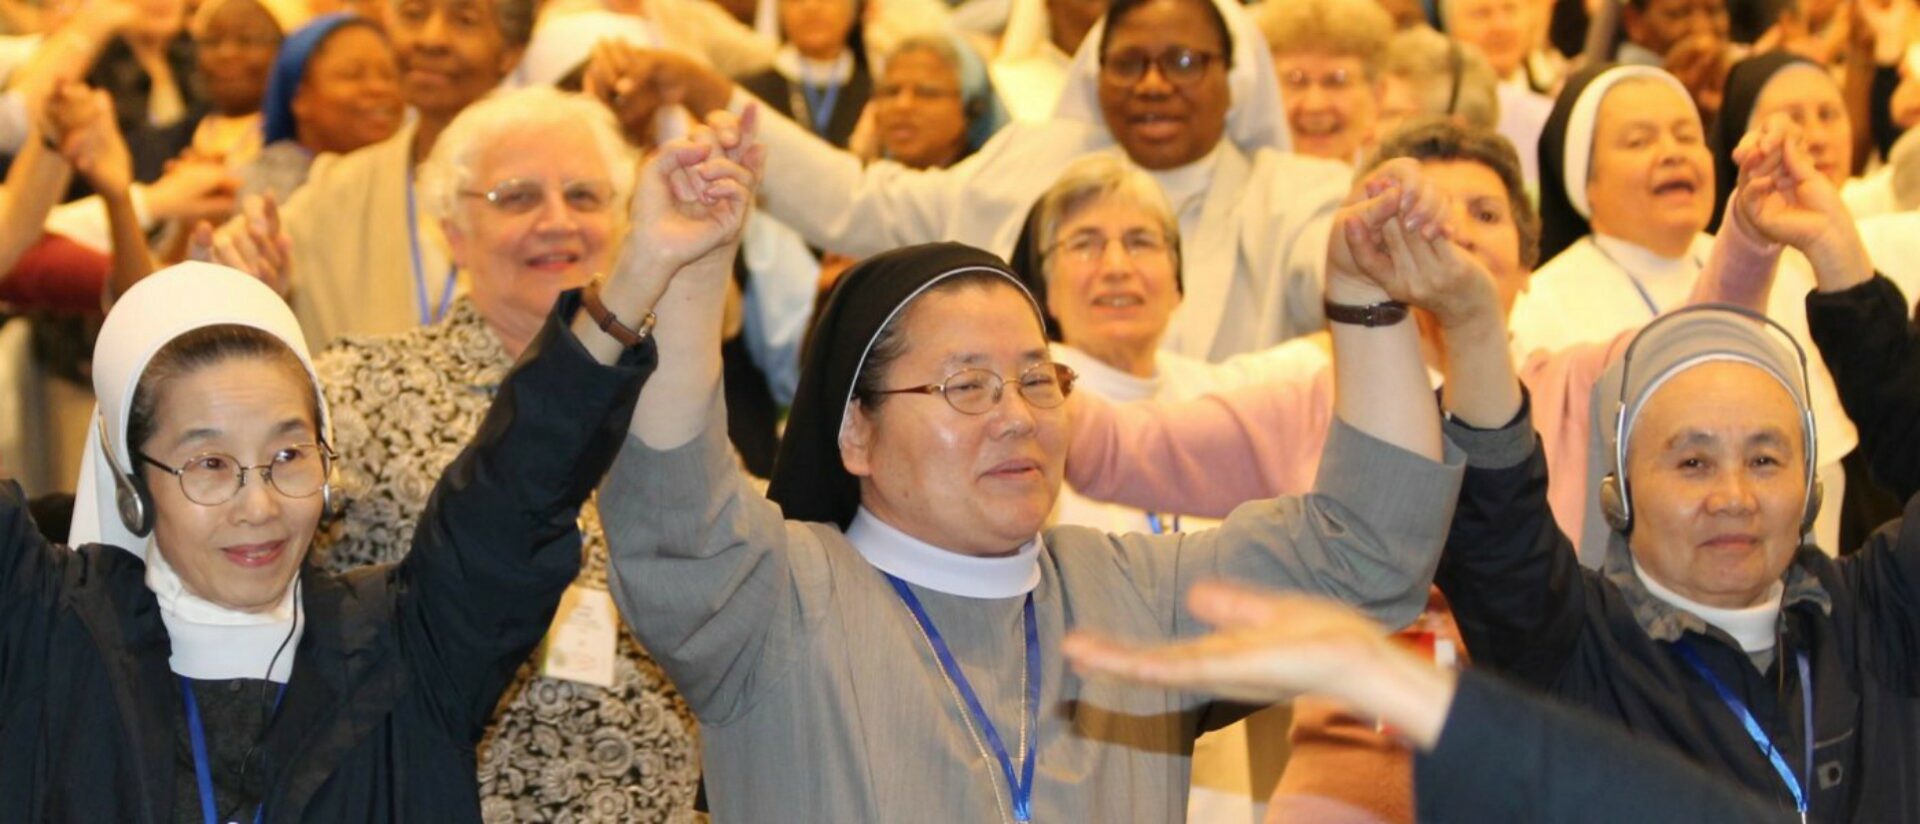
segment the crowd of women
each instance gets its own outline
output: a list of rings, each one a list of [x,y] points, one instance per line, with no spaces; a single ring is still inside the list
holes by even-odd
[[[0,818],[11,821],[1523,821],[1906,821],[1920,818],[1920,136],[1920,10],[1912,0],[1265,0],[369,0],[0,0],[0,465],[0,778]]]

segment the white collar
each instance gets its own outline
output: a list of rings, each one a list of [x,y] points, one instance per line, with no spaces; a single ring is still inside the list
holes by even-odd
[[[1683,276],[1691,279],[1703,269],[1699,249],[1701,236],[1697,235],[1685,253],[1678,258],[1669,258],[1637,244],[1621,239],[1605,235],[1596,231],[1590,237],[1603,256],[1640,280],[1663,280],[1667,278]]]
[[[1769,651],[1775,647],[1777,638],[1777,619],[1781,609],[1785,587],[1783,582],[1776,581],[1759,604],[1749,607],[1733,609],[1719,608],[1698,603],[1669,589],[1642,572],[1636,562],[1633,568],[1636,577],[1654,597],[1691,614],[1728,634],[1749,654]]]
[[[1171,169],[1148,171],[1149,175],[1158,183],[1173,207],[1177,217],[1185,217],[1184,213],[1190,206],[1190,201],[1205,194],[1209,190],[1214,170],[1226,141],[1224,137],[1204,157],[1185,165]]]
[[[939,548],[917,539],[882,521],[862,506],[845,533],[846,538],[868,563],[882,571],[927,589],[968,598],[991,599],[1014,597],[1031,592],[1040,582],[1039,558],[1042,541],[1038,535],[1012,555],[1003,557],[977,557]]]
[[[170,670],[196,680],[262,679],[284,684],[289,680],[296,651],[305,628],[303,604],[296,593],[298,577],[275,609],[264,613],[249,613],[222,607],[193,594],[150,539],[147,549],[147,584],[157,599],[170,644]]]
[[[798,83],[827,81],[836,84],[846,84],[851,78],[855,67],[851,49],[843,49],[838,57],[831,61],[817,61],[802,56],[793,45],[788,44],[781,47],[776,54],[773,62],[776,70],[789,81]]]
[[[1077,375],[1075,389],[1083,388],[1104,399],[1116,402],[1125,402],[1152,399],[1159,395],[1163,382],[1157,371],[1155,376],[1144,378],[1116,368],[1068,344],[1055,343],[1050,346],[1053,359],[1072,368]]]

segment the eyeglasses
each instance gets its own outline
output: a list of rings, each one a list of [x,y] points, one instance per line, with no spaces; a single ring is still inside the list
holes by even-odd
[[[178,478],[182,492],[188,500],[203,506],[215,506],[226,503],[238,495],[245,485],[248,471],[258,469],[263,482],[287,498],[307,498],[317,493],[326,483],[334,453],[325,444],[307,443],[283,447],[275,453],[269,463],[251,466],[241,465],[233,456],[221,453],[205,453],[194,456],[178,468],[171,467],[143,453],[135,453],[139,459]]]
[[[1137,49],[1102,57],[1100,67],[1102,79],[1121,85],[1133,85],[1144,78],[1149,66],[1155,67],[1166,81],[1179,85],[1189,85],[1203,78],[1212,64],[1221,58],[1220,54],[1176,47],[1153,56]]]
[[[465,190],[458,193],[463,196],[483,198],[503,213],[514,215],[527,214],[537,209],[545,199],[546,186],[543,181],[531,179],[509,179],[484,192]],[[578,213],[597,213],[608,208],[613,198],[612,184],[605,180],[575,180],[566,182],[561,187],[562,198],[569,210]]]
[[[1091,264],[1104,259],[1111,238],[1093,231],[1075,235],[1050,247],[1044,254],[1049,255],[1063,251],[1066,257],[1083,264]],[[1130,231],[1119,238],[1119,243],[1130,260],[1137,262],[1147,259],[1162,257],[1168,254],[1168,245],[1164,237],[1158,233],[1143,231]]]
[[[1353,76],[1345,69],[1336,69],[1330,72],[1316,76],[1305,71],[1296,69],[1284,72],[1279,78],[1283,91],[1292,92],[1303,92],[1316,85],[1328,92],[1343,92],[1353,84]]]
[[[979,368],[967,368],[952,373],[939,383],[906,388],[878,391],[879,395],[904,394],[940,394],[957,411],[971,415],[984,414],[1000,404],[1006,380],[993,371]],[[1029,367],[1019,374],[1017,386],[1019,393],[1031,407],[1046,409],[1060,406],[1070,393],[1077,374],[1065,364],[1042,362]]]

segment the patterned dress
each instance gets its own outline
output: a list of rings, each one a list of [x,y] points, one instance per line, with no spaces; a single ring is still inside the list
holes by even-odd
[[[334,572],[402,558],[436,479],[476,430],[512,362],[469,298],[461,297],[441,322],[390,336],[343,339],[315,361],[331,407],[338,463],[335,481],[349,502],[343,518],[329,526],[315,548],[321,563]],[[487,822],[674,822],[695,820],[692,807],[699,774],[699,754],[694,716],[664,673],[623,627],[620,632],[615,686],[612,690],[537,675],[537,660],[523,665],[479,751],[479,779],[483,813]],[[607,549],[595,502],[581,512],[585,556],[579,584],[607,589]]]

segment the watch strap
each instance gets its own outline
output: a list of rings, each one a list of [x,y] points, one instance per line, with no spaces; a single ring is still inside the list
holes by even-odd
[[[600,296],[600,282],[596,280],[583,289],[581,295],[582,306],[597,326],[624,347],[638,346],[651,334],[656,322],[656,315],[649,311],[636,328],[627,326],[606,307]]]
[[[1368,328],[1395,325],[1405,319],[1410,311],[1406,303],[1398,301],[1388,301],[1364,305],[1343,304],[1327,301],[1324,305],[1324,313],[1329,322],[1363,326]]]

